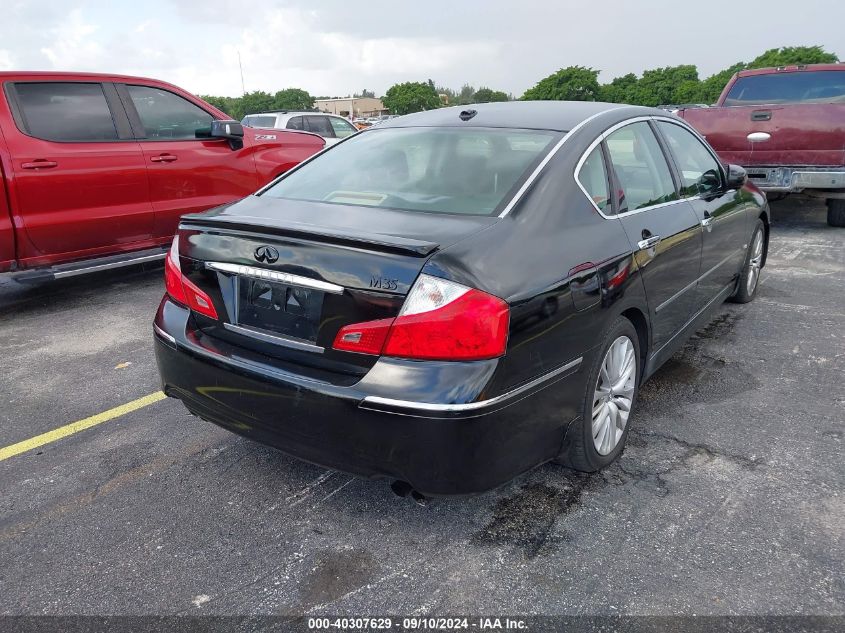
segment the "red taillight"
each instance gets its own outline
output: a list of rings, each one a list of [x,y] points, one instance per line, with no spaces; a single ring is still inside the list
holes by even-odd
[[[389,318],[379,320],[349,325],[341,328],[334,341],[333,348],[337,350],[380,355],[394,319]]]
[[[334,348],[339,350],[414,359],[443,360],[478,360],[498,357],[504,354],[507,342],[509,321],[509,309],[507,303],[495,296],[442,279],[422,274],[411,290],[399,315],[395,318],[349,325],[340,330],[334,342]]]
[[[178,249],[178,236],[176,236],[165,260],[165,283],[167,293],[173,300],[214,319],[219,319],[216,310],[209,295],[199,288],[181,273]]]

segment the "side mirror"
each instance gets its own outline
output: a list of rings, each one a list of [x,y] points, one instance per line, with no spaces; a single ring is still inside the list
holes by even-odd
[[[729,164],[727,167],[727,187],[730,189],[738,189],[745,185],[747,178],[747,172],[743,167],[733,164]]]
[[[243,139],[244,133],[243,126],[235,120],[212,120],[210,138],[220,138],[228,140],[231,148],[235,150],[243,147]]]

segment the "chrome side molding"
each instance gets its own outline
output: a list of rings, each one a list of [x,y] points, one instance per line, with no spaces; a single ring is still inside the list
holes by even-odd
[[[359,408],[384,411],[383,407],[403,409],[412,414],[428,412],[451,413],[469,412],[501,404],[567,372],[575,372],[582,362],[583,356],[572,361],[535,379],[501,395],[482,401],[458,404],[445,404],[425,403],[387,398],[379,396],[367,396],[359,403]]]

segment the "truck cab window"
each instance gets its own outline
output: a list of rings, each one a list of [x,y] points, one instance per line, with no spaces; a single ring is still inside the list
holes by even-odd
[[[45,140],[70,142],[75,141],[104,141],[117,140],[118,136],[112,116],[101,85],[97,83],[55,82],[40,82],[36,83],[15,83],[15,91],[26,133]]]
[[[184,98],[162,89],[145,86],[129,85],[127,89],[144,128],[146,138],[150,140],[183,140],[200,138],[209,135],[213,116]]]

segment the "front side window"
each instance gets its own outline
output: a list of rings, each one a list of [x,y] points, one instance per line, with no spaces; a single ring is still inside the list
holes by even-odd
[[[723,105],[728,106],[757,105],[768,105],[792,103],[845,103],[845,71],[803,71],[746,76],[738,78],[732,87]]]
[[[608,211],[610,200],[610,192],[608,182],[608,176],[600,146],[597,146],[588,156],[582,165],[577,177],[580,184],[584,188],[591,200],[600,211],[604,212]]]
[[[15,83],[15,93],[27,133],[38,138],[54,141],[107,141],[119,139],[116,129],[102,86],[98,83],[45,82],[41,83]]]
[[[620,211],[631,211],[679,199],[678,198],[668,165],[656,138],[647,122],[637,122],[616,130],[607,137],[606,142],[614,170],[620,182],[624,198],[620,202]]]
[[[717,161],[701,142],[692,133],[678,125],[672,123],[660,121],[658,125],[677,163],[682,182],[682,192],[683,196],[709,195],[720,190],[722,182],[721,169]]]
[[[144,128],[145,138],[152,140],[183,140],[209,137],[212,119],[211,115],[189,101],[173,93],[157,88],[145,86],[128,85],[127,89]]]
[[[560,136],[558,132],[511,129],[422,127],[418,128],[374,128],[338,145],[284,177],[263,194],[274,197],[341,204],[353,204],[412,211],[481,215],[494,215],[505,205],[528,175]]]
[[[337,138],[345,138],[357,132],[358,130],[348,122],[342,119],[335,117],[329,117],[329,121]]]

